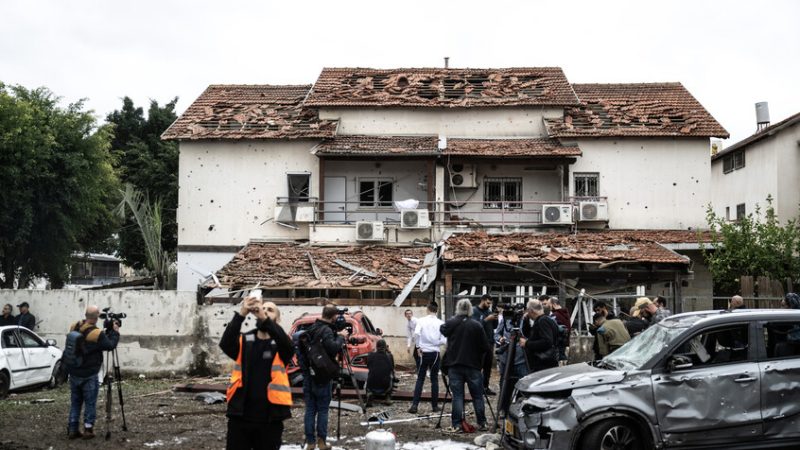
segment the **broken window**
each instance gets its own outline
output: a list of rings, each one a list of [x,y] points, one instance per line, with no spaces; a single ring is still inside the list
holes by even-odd
[[[484,209],[518,209],[522,207],[521,203],[522,197],[522,178],[486,178],[484,182]]]
[[[392,179],[366,179],[362,178],[358,180],[359,192],[359,206],[366,208],[386,208],[392,206],[394,185]]]
[[[574,197],[599,197],[599,173],[574,173],[575,192]]]
[[[744,203],[736,205],[736,221],[741,220],[745,218],[746,216],[746,208]]]
[[[723,173],[726,174],[731,172],[745,167],[745,157],[744,150],[740,150],[725,156],[723,159]]]
[[[694,367],[699,367],[718,364],[724,364],[748,360],[749,335],[748,324],[741,324],[719,329],[709,330],[694,336],[682,344],[674,354],[685,356],[691,359]]]
[[[310,179],[311,175],[308,173],[290,174],[287,174],[288,190],[288,198],[290,203],[305,202],[309,202],[310,192]]]

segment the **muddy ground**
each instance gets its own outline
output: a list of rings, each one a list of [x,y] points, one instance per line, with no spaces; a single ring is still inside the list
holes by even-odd
[[[173,392],[172,386],[179,383],[226,383],[224,378],[211,379],[179,378],[153,380],[129,377],[122,382],[128,431],[123,431],[116,392],[114,396],[114,421],[110,424],[111,436],[107,442],[104,437],[109,425],[105,418],[105,395],[102,387],[98,402],[97,437],[91,441],[71,441],[66,438],[66,426],[69,409],[69,388],[65,385],[52,390],[42,389],[13,394],[8,398],[0,401],[0,450],[33,449],[76,449],[108,447],[118,449],[224,449],[226,427],[225,404],[208,405],[195,399],[196,394]],[[449,435],[434,427],[437,420],[423,420],[384,426],[396,434],[398,444],[409,444],[408,448],[442,447],[441,443],[419,447],[410,444],[444,439],[470,444],[477,435]],[[355,412],[342,411],[342,440],[336,443],[336,410],[331,408],[329,424],[329,440],[335,447],[347,449],[364,449],[364,436],[370,429],[359,424],[364,418]],[[303,441],[303,404],[301,398],[295,398],[293,417],[285,422],[284,442],[287,448],[297,448]],[[379,401],[368,413],[387,410],[393,419],[415,417],[406,412],[411,402],[395,400],[393,406],[382,406]],[[399,373],[400,383],[399,390],[413,390],[414,377],[413,373]],[[429,413],[431,404],[422,403],[419,413]],[[448,417],[442,420],[443,427],[449,426]],[[34,403],[38,400],[53,400],[46,403]],[[358,400],[346,400],[354,404]],[[455,445],[460,448],[470,447]]]

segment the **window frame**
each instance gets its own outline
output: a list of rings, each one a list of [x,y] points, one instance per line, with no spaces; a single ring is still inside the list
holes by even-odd
[[[800,352],[794,355],[780,356],[769,356],[768,339],[768,325],[773,324],[783,324],[792,325],[790,324],[800,325],[800,320],[780,319],[776,319],[774,320],[764,320],[758,322],[758,330],[757,334],[760,341],[758,344],[759,348],[759,361],[780,361],[794,359],[800,360]],[[796,347],[800,348],[800,343],[795,343]]]
[[[306,203],[310,202],[311,196],[311,182],[312,174],[309,172],[286,172],[287,192],[287,198],[290,203]],[[292,196],[294,188],[292,181],[292,177],[302,177],[306,177],[305,196],[301,190],[300,194],[296,197]]]
[[[727,174],[740,169],[744,168],[746,165],[745,152],[743,148],[742,150],[738,150],[724,156],[722,161],[723,167],[722,166],[723,174]]]
[[[600,191],[599,184],[600,176],[599,172],[575,172],[573,175],[573,183],[574,197],[587,198],[596,198],[600,196]],[[594,182],[595,194],[579,195],[578,185],[579,179],[583,180],[584,186],[584,190],[588,190],[589,185],[586,180],[589,180],[590,178],[594,178]]]
[[[358,177],[356,180],[356,191],[358,194],[358,209],[363,210],[393,210],[395,183],[395,179],[390,177]],[[372,183],[372,192],[380,194],[381,183],[388,183],[390,189],[391,197],[388,201],[379,199],[379,195],[373,195],[373,199],[370,201],[366,201],[362,199],[362,183]]]
[[[522,209],[523,193],[523,177],[486,177],[483,181],[484,186],[483,193],[483,203],[482,208],[492,210],[515,210]],[[490,185],[494,185],[495,183],[499,185],[499,199],[495,200],[488,200],[487,196]],[[516,184],[516,199],[506,199],[506,188],[507,184]]]
[[[743,219],[747,217],[746,208],[746,203],[741,203],[736,205],[736,216],[735,220],[738,221]],[[740,206],[742,210],[740,214]]]
[[[747,333],[747,346],[744,359],[741,360],[717,362],[713,363],[705,362],[701,364],[695,364],[693,359],[693,364],[690,368],[675,370],[674,373],[696,370],[705,370],[711,367],[717,367],[730,364],[752,363],[758,361],[758,356],[754,349],[754,345],[760,347],[757,336],[753,336],[754,330],[753,323],[749,321],[745,322],[740,322],[721,324],[704,328],[693,332],[685,338],[676,346],[670,349],[663,361],[664,364],[668,364],[671,358],[677,355],[686,355],[686,352],[679,352],[683,346],[688,344],[696,337],[701,335],[715,333],[737,327],[741,327],[745,329]]]

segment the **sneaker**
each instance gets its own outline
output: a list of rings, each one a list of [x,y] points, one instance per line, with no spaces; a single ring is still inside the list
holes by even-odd
[[[95,438],[95,434],[92,427],[88,427],[90,428],[85,428],[83,433],[82,438],[86,440]]]
[[[325,440],[321,438],[317,438],[317,446],[319,450],[331,450],[332,446],[328,444],[327,444]]]
[[[461,427],[449,427],[444,430],[445,433],[452,434],[463,434],[463,429],[462,431]]]
[[[68,431],[68,439],[72,440],[77,439],[82,437],[84,435],[78,430]]]
[[[479,424],[477,428],[477,431],[482,432],[488,432],[488,428],[487,424],[483,423],[485,424]]]
[[[496,392],[492,390],[488,387],[487,386],[484,390],[485,395],[491,396],[495,396],[496,394]]]
[[[432,412],[435,413],[440,412],[441,409],[437,406],[439,405],[432,405]]]
[[[408,413],[415,414],[419,413],[418,412],[418,407],[417,405],[413,405],[408,409]]]

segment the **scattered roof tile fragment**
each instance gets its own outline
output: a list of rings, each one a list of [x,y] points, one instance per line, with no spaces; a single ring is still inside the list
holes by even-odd
[[[560,157],[581,156],[581,150],[576,146],[566,146],[553,139],[475,139],[455,138],[447,139],[447,147],[438,151],[438,138],[433,136],[372,136],[350,135],[326,139],[316,147],[315,154],[322,156],[341,156],[380,155],[384,157],[399,156],[434,156],[439,155],[485,157]]]

